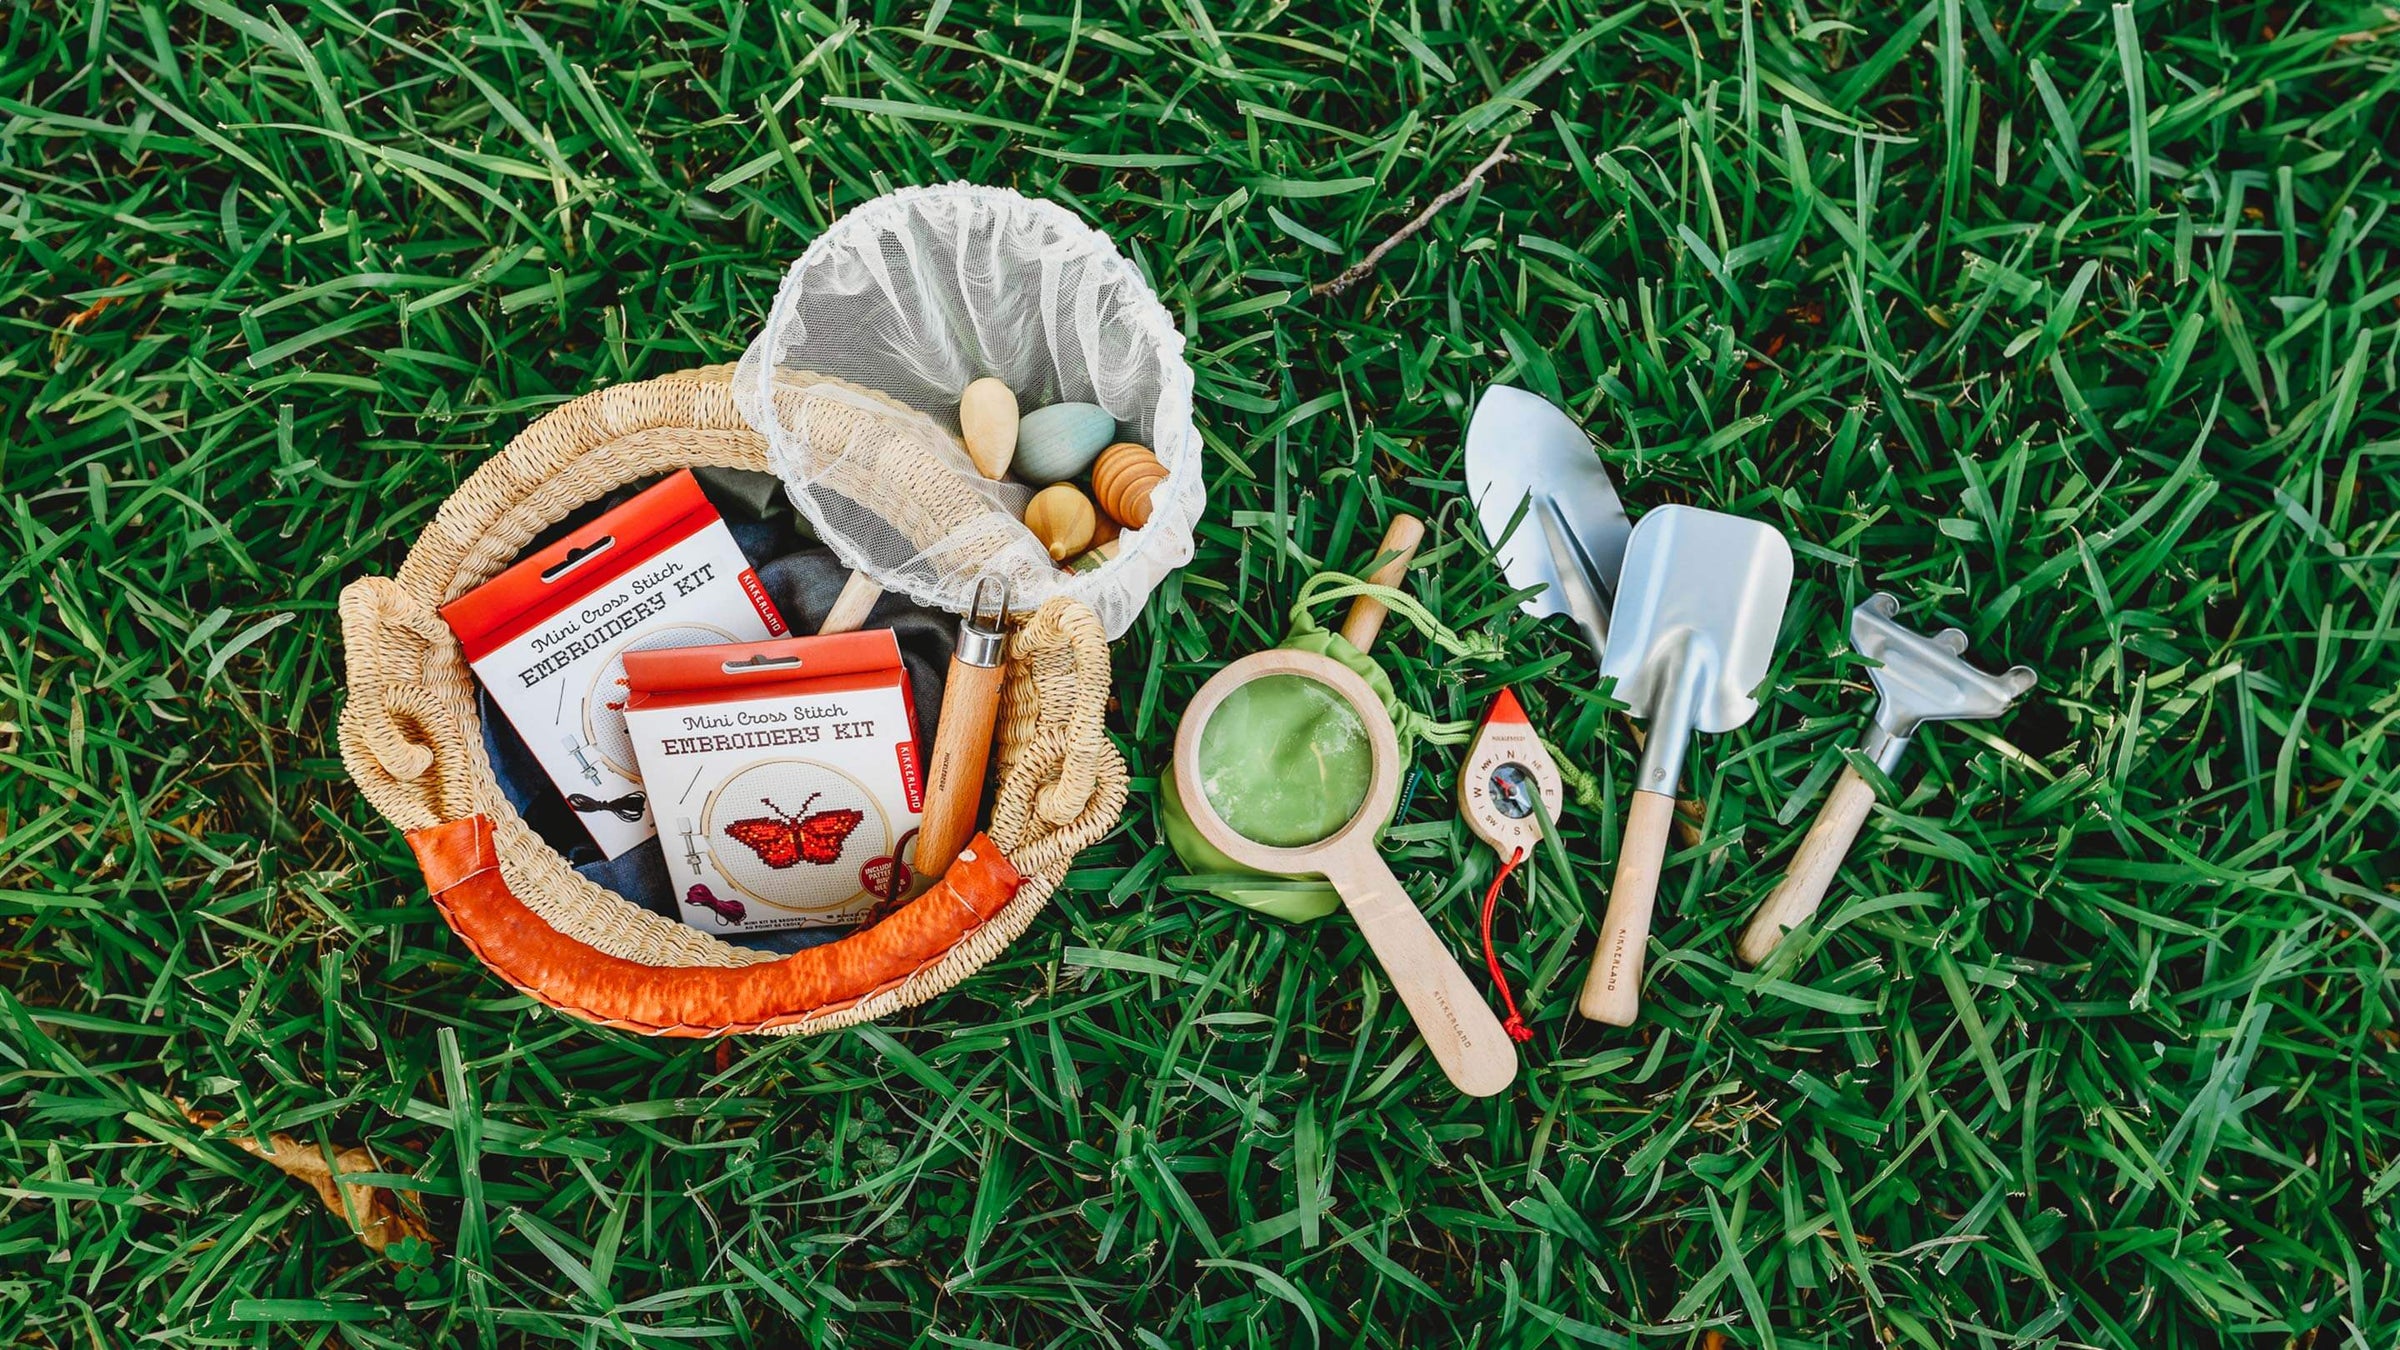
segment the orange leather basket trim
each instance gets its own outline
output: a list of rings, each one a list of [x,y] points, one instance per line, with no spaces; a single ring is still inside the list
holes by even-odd
[[[936,885],[880,922],[833,942],[768,963],[736,967],[651,967],[603,953],[552,928],[511,892],[500,870],[490,820],[478,814],[407,833],[438,909],[475,954],[507,983],[545,1005],[603,1025],[648,1034],[696,1037],[776,1028],[837,1011],[892,987],[946,955],[966,934],[993,918],[1015,895],[1025,880],[988,837],[980,833]]]

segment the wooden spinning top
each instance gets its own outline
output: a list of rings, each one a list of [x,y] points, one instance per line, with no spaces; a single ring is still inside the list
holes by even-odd
[[[1167,476],[1168,471],[1149,449],[1134,442],[1119,442],[1106,448],[1099,456],[1092,471],[1093,494],[1103,511],[1123,526],[1136,529],[1146,526],[1151,516],[1153,491]]]
[[[1537,799],[1544,815],[1555,821],[1563,808],[1563,788],[1560,772],[1513,693],[1504,687],[1495,699],[1467,753],[1459,781],[1459,807],[1471,830],[1506,859],[1518,853],[1529,857],[1542,839],[1541,819],[1533,812]]]

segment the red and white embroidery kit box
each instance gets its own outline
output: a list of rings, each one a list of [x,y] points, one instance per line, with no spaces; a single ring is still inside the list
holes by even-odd
[[[918,826],[923,794],[912,702],[897,640],[888,629],[734,646],[633,653],[626,661],[631,694],[626,720],[662,826],[662,846],[685,921],[709,932],[760,931],[855,922],[892,887],[893,866]]]
[[[715,508],[688,470],[679,472],[520,562],[440,610],[487,694],[501,708],[608,859],[620,856],[657,833],[625,724],[625,655],[643,649],[743,642],[783,635],[786,626]]]

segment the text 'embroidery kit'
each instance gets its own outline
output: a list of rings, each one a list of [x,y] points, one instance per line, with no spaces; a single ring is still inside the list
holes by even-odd
[[[878,901],[906,892],[909,876],[902,859],[917,827],[924,800],[912,706],[898,643],[888,629],[849,634],[629,653],[627,726],[664,835],[662,843],[685,921],[710,932],[759,931],[854,922]]]

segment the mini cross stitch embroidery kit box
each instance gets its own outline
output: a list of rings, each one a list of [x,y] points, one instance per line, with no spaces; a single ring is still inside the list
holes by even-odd
[[[924,800],[916,728],[899,644],[889,629],[757,643],[633,652],[626,659],[629,694],[625,720],[664,835],[662,845],[686,923],[711,933],[748,932],[854,923],[879,901],[907,889],[907,868],[895,866],[918,827]]]
[[[718,513],[687,468],[531,555],[440,609],[491,701],[503,711],[607,858],[615,859],[657,833],[624,722],[626,653],[647,649],[741,642],[784,635],[786,626]]]

